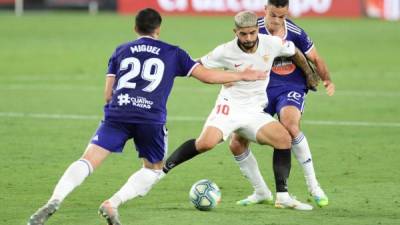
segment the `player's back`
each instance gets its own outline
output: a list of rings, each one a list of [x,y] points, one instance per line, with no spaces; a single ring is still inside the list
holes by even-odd
[[[176,76],[184,76],[189,75],[195,63],[186,52],[177,47],[149,37],[142,37],[137,40],[120,45],[115,51],[109,62],[109,74],[115,74],[115,82],[113,88],[112,100],[104,107],[106,120],[133,123],[153,123],[162,124],[166,122],[166,103]]]
[[[279,57],[275,59],[271,72],[270,79],[269,87],[283,87],[288,88],[293,87],[302,89],[306,89],[306,82],[305,77],[302,70],[298,67],[294,63],[291,58],[283,57]],[[313,47],[313,42],[304,31],[303,29],[302,29],[289,19],[286,19],[284,25],[284,31],[285,33],[283,39],[285,40],[292,41],[298,49],[304,53],[302,54],[307,54]],[[264,16],[258,19],[259,32],[263,34],[271,35],[266,26],[266,22]]]

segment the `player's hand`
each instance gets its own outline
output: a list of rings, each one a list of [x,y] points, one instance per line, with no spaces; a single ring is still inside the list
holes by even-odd
[[[307,74],[306,77],[307,85],[308,89],[312,90],[313,91],[317,91],[317,87],[319,83],[319,79],[316,77],[319,75],[317,75],[313,73],[314,74]]]
[[[312,61],[308,60],[307,59],[308,66],[309,64],[310,71],[304,72],[305,74],[307,84],[307,88],[312,91],[317,91],[317,87],[319,83],[320,79],[320,78],[317,72],[315,64]]]
[[[317,91],[317,87],[319,83],[319,78],[317,74],[312,71],[309,73],[304,73],[304,74],[306,78],[307,88],[312,91]]]
[[[323,81],[323,84],[326,90],[327,95],[329,96],[333,96],[335,92],[335,86],[333,82],[329,80],[325,80],[327,81]]]
[[[249,66],[245,68],[244,71],[240,72],[242,77],[242,80],[247,81],[261,80],[265,80],[267,76],[267,73],[263,71],[258,70],[254,70],[250,68],[253,66]]]

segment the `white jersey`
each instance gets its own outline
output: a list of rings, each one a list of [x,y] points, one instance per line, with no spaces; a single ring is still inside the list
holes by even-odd
[[[265,71],[269,74],[275,57],[282,56],[291,56],[295,54],[295,47],[293,43],[289,41],[284,41],[277,37],[269,35],[259,34],[258,36],[259,40],[258,47],[255,53],[247,53],[240,49],[238,45],[238,39],[237,37],[231,41],[217,47],[208,54],[202,57],[201,61],[204,66],[208,68],[220,68],[231,71],[241,71],[248,67],[257,70]],[[233,86],[227,87],[223,86],[219,94],[219,98],[226,96],[241,105],[245,104],[249,104],[255,107],[259,106],[264,108],[267,105],[268,101],[266,94],[266,90],[269,80],[269,75],[266,80],[252,81],[241,81],[235,82]]]

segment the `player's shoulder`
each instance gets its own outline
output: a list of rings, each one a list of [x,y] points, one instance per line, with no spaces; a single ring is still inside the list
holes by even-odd
[[[283,45],[285,41],[279,37],[270,35],[263,34],[259,34],[259,47],[260,45],[261,49],[265,49],[267,51],[274,51],[281,48]]]
[[[259,33],[258,35],[259,39],[262,42],[260,43],[264,43],[275,42],[282,43],[282,39],[280,37],[271,35],[263,34]]]
[[[228,54],[238,48],[236,47],[237,43],[237,39],[235,39],[221,44],[215,47],[213,51],[215,53],[219,53],[220,55],[227,54]]]
[[[286,23],[286,27],[288,31],[296,35],[301,35],[305,32],[304,31],[301,27],[296,24],[291,20],[290,19],[286,19],[285,21]]]
[[[126,42],[119,44],[116,48],[116,50],[117,52],[127,48],[129,48],[130,44],[131,46],[132,41],[128,41],[130,42]]]

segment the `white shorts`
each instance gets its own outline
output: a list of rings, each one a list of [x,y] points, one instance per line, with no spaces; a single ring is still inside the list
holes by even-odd
[[[224,141],[225,141],[231,136],[233,132],[237,133],[241,136],[253,142],[257,142],[256,135],[259,129],[266,124],[273,122],[277,120],[270,115],[264,112],[262,107],[255,107],[251,105],[247,104],[240,104],[237,102],[230,101],[228,98],[223,97],[219,97],[216,102],[214,108],[208,117],[206,122],[204,128],[210,126],[218,128],[222,132]]]

